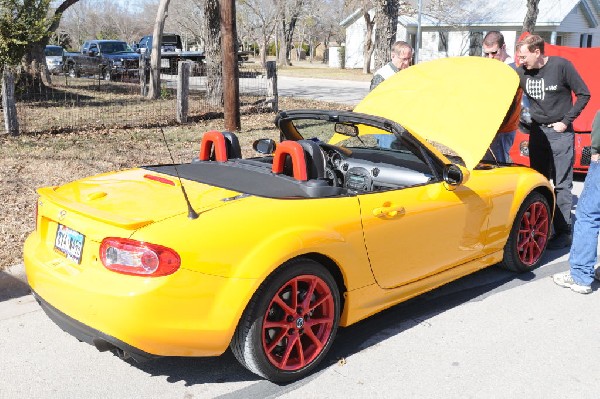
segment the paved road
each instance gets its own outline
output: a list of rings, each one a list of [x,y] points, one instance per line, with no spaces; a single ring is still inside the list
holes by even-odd
[[[300,78],[294,77],[278,76],[278,95],[284,97],[292,97],[304,99],[312,99],[321,101],[332,102],[348,105],[356,105],[369,91],[369,82],[307,78]],[[257,93],[262,93],[267,84],[263,75],[256,78],[240,78],[240,90],[244,93],[248,94]],[[206,82],[206,77],[190,77],[190,88],[194,90],[205,90]],[[167,83],[168,87],[172,88],[176,87],[175,75],[162,75],[166,79],[170,79]]]
[[[336,80],[309,78],[298,78],[278,76],[278,92],[280,96],[319,100],[320,101],[336,102],[342,104],[355,105],[366,96],[369,91],[370,82],[365,82],[341,80]]]
[[[328,359],[318,372],[304,380],[285,386],[276,385],[258,378],[241,367],[229,351],[220,357],[202,359],[166,358],[143,364],[128,363],[107,352],[101,353],[63,332],[46,317],[17,276],[23,270],[18,267],[0,275],[0,398],[232,398],[396,398],[564,398],[568,397],[597,398],[600,387],[598,360],[600,356],[600,287],[595,283],[593,294],[585,296],[555,286],[549,277],[553,273],[567,269],[565,250],[548,252],[543,266],[530,273],[518,275],[492,267],[464,278],[340,331]],[[575,191],[580,192],[582,182],[575,182]]]

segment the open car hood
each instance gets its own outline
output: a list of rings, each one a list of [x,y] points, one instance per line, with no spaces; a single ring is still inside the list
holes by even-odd
[[[457,153],[463,160],[468,169],[473,169],[481,160],[499,128],[514,98],[519,82],[518,74],[509,66],[496,60],[479,57],[451,57],[417,64],[397,73],[380,84],[357,105],[354,111],[386,118],[398,123],[411,132],[427,140],[443,144]]]

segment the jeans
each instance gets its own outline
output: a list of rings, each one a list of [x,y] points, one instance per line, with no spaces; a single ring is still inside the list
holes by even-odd
[[[531,126],[529,143],[530,161],[530,166],[548,178],[553,181],[556,198],[556,206],[553,224],[555,232],[571,234],[571,218],[573,177],[574,153],[574,132],[571,124],[566,131],[561,133],[557,132],[551,127],[534,123]]]
[[[569,259],[571,273],[573,280],[579,284],[590,286],[594,279],[594,266],[597,261],[597,256],[598,238],[600,227],[600,161],[591,161],[589,169],[584,183],[584,187],[579,199],[576,210],[576,221],[574,226],[573,239]]]
[[[490,145],[490,148],[486,152],[482,160],[490,161],[492,162],[496,161],[500,163],[507,163],[511,162],[509,154],[511,148],[513,144],[516,133],[516,130],[511,132],[501,133],[497,133],[495,137]]]

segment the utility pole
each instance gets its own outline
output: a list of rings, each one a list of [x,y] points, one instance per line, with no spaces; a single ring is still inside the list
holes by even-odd
[[[241,128],[239,94],[239,73],[237,59],[237,40],[236,21],[235,0],[221,0],[221,25],[222,47],[223,73],[224,109],[224,115],[225,129],[231,131],[239,131]]]

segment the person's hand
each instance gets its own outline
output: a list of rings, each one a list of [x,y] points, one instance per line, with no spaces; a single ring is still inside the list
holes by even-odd
[[[562,122],[556,122],[549,125],[555,130],[555,131],[560,133],[564,132],[567,128],[567,125]]]

